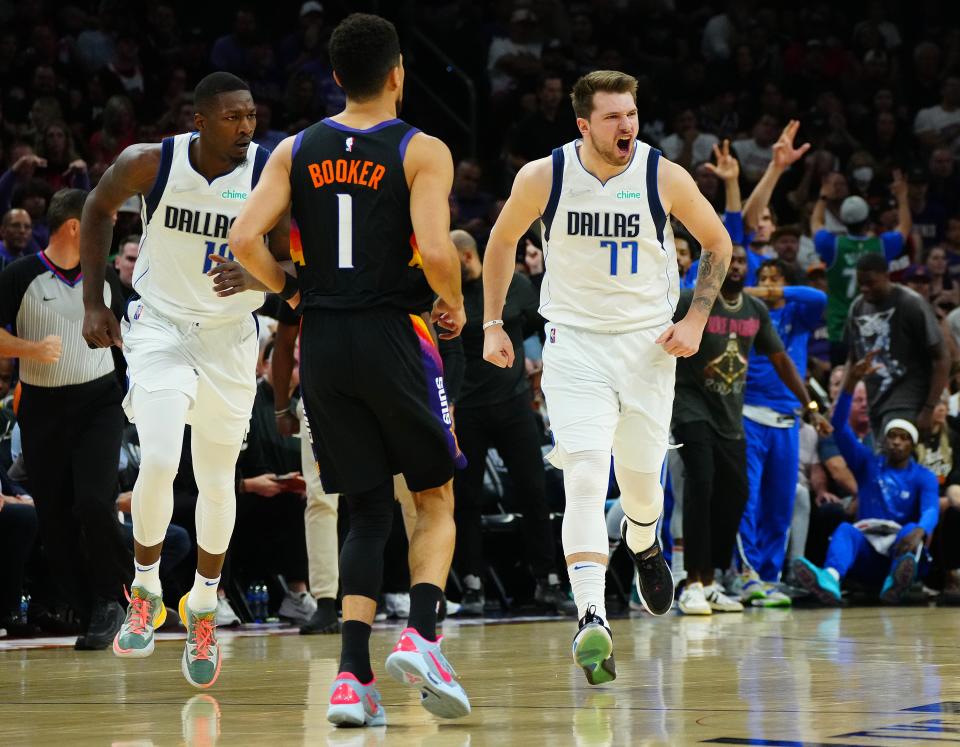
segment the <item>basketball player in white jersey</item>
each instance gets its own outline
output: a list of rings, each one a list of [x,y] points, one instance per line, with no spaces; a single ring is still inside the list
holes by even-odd
[[[181,668],[186,679],[196,687],[210,687],[218,677],[222,660],[214,632],[219,578],[235,519],[235,466],[254,402],[258,334],[253,312],[264,302],[262,292],[233,293],[210,280],[227,258],[227,232],[257,181],[269,154],[252,142],[257,112],[248,86],[237,77],[220,71],[201,80],[194,94],[196,132],[166,138],[161,144],[139,144],[125,149],[88,198],[81,225],[81,257],[85,278],[83,335],[91,347],[122,346],[129,365],[129,390],[123,405],[139,433],[142,459],[133,494],[132,511],[135,546],[135,573],[126,618],[112,646],[117,656],[145,657],[154,650],[154,631],[166,618],[158,569],[162,543],[173,509],[172,484],[178,468],[185,423],[192,424],[192,458],[199,494],[196,512],[198,560],[194,586],[180,601],[179,612],[188,632]],[[130,195],[142,194],[144,233],[133,277],[134,296],[128,304],[123,330],[102,302],[103,270],[112,232],[111,215]],[[288,229],[279,225],[270,235],[272,251],[287,252]]]
[[[542,285],[540,313],[548,320],[542,384],[555,440],[551,461],[563,469],[566,504],[561,536],[580,622],[572,653],[592,685],[616,678],[611,634],[605,618],[604,587],[608,548],[604,511],[612,452],[625,518],[620,528],[638,569],[638,593],[649,613],[664,615],[672,606],[674,589],[670,569],[664,561],[655,529],[664,505],[660,474],[667,448],[673,400],[676,357],[694,355],[731,258],[731,240],[716,214],[686,171],[637,138],[636,78],[616,71],[596,71],[582,77],[574,86],[572,100],[582,138],[554,150],[552,156],[528,163],[518,173],[510,196],[491,233],[484,261],[484,359],[500,367],[512,365],[513,347],[502,326],[501,313],[514,266],[515,244],[535,220],[542,222],[546,274]],[[673,233],[667,216],[673,214],[703,246],[700,272],[690,313],[680,322],[671,324],[680,289]]]

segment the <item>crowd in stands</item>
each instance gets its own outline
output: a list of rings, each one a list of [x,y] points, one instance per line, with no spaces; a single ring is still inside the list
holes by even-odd
[[[800,372],[834,431],[820,436],[810,423],[796,424],[797,488],[786,508],[775,567],[757,569],[740,541],[730,563],[716,569],[723,599],[772,605],[804,586],[821,602],[838,603],[842,588],[872,593],[891,603],[913,594],[960,600],[960,57],[960,9],[949,3],[881,0],[858,4],[594,0],[434,0],[401,4],[393,13],[404,41],[420,33],[474,81],[477,99],[476,152],[458,145],[450,210],[466,283],[476,279],[486,240],[518,168],[579,136],[568,94],[575,77],[593,69],[619,69],[638,77],[639,136],[688,169],[745,254],[745,292],[768,305],[785,346],[800,321],[779,310],[810,288]],[[192,86],[210,70],[228,70],[248,80],[257,105],[256,143],[268,147],[344,106],[324,49],[336,21],[357,4],[307,1],[270,18],[260,5],[241,5],[208,25],[192,26],[190,5],[174,0],[64,4],[34,1],[0,5],[0,269],[48,245],[47,210],[53,193],[68,187],[90,190],[124,147],[193,129]],[[466,615],[519,603],[568,612],[557,518],[563,510],[562,480],[525,441],[489,437],[480,449],[481,471],[457,481],[469,499],[457,517],[468,546],[459,546],[448,593]],[[237,466],[238,516],[226,579],[222,622],[259,617],[256,588],[270,587],[269,614],[305,624],[317,608],[312,563],[300,439],[277,430],[272,408],[277,299],[262,309],[260,383],[247,445]],[[0,357],[0,627],[10,635],[77,630],[44,560],[17,428],[17,362]],[[517,248],[516,343],[523,351],[514,387],[485,398],[468,349],[462,403],[473,429],[487,428],[483,408],[520,406],[535,413],[530,439],[540,448],[549,446],[549,410],[539,390],[541,334],[534,301],[546,268],[540,231],[534,226]],[[193,484],[187,433],[162,567],[168,604],[190,586],[195,550]],[[117,212],[111,259],[128,294],[143,226],[136,198]],[[684,577],[682,462],[671,457],[666,475],[668,506],[661,531],[671,534],[675,577]],[[129,501],[138,461],[136,428],[128,425],[118,459],[117,510],[131,543]],[[681,225],[673,226],[683,287],[695,285],[699,248]],[[451,102],[462,93],[456,83],[430,72],[431,57],[410,55],[406,67]],[[404,615],[403,577],[387,579],[389,614]],[[432,132],[431,110],[412,90],[414,125]],[[911,588],[892,594],[888,583],[913,555]],[[746,510],[761,527],[767,520],[762,484]],[[403,508],[398,504],[392,555],[405,554]]]

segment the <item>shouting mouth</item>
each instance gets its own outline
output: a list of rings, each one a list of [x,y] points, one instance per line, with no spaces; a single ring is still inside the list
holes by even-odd
[[[629,156],[631,145],[631,137],[621,137],[616,140],[616,150],[619,156],[623,158]]]

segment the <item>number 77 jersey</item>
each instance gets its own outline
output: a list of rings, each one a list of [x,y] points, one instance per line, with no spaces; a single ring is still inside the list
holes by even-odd
[[[670,324],[679,299],[679,277],[673,233],[659,197],[657,177],[660,152],[638,140],[627,169],[603,183],[583,167],[579,154],[580,141],[574,141],[552,151],[553,181],[548,203],[542,217],[544,244],[545,276],[541,288],[540,314],[553,323],[604,333],[628,332]]]
[[[327,118],[298,133],[293,144],[291,168],[291,254],[296,264],[304,308],[347,310],[388,306],[412,313],[429,307],[432,297],[422,272],[410,215],[409,190],[403,164],[408,144],[418,130],[400,119],[387,120],[367,129],[356,129]]]
[[[195,132],[165,138],[162,143],[160,167],[152,189],[142,200],[142,216],[144,231],[132,279],[133,288],[149,307],[171,319],[219,323],[248,316],[263,304],[264,294],[250,291],[219,298],[213,290],[213,280],[205,274],[213,265],[210,255],[219,255],[232,260],[227,245],[228,232],[258,180],[270,152],[251,142],[245,160],[229,172],[209,181],[194,168],[190,159],[190,144],[199,134]]]

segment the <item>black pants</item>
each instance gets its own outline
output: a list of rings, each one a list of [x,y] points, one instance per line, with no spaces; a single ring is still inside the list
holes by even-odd
[[[124,542],[116,508],[119,457],[123,419],[120,387],[112,373],[95,381],[80,385],[49,388],[24,384],[19,413],[23,452],[30,490],[37,508],[41,540],[51,568],[69,602],[85,621],[95,598],[123,600],[122,587],[132,581],[132,554]]]
[[[467,467],[456,473],[454,480],[457,539],[455,563],[461,574],[483,576],[484,563],[481,532],[482,490],[487,451],[492,446],[497,449],[509,473],[523,517],[524,544],[525,554],[535,576],[540,579],[555,570],[553,538],[545,496],[545,474],[539,436],[534,413],[531,409],[528,394],[523,394],[506,402],[484,407],[457,407],[455,414],[456,433],[460,447],[467,458]]]
[[[685,445],[679,450],[685,469],[683,505],[684,559],[686,572],[699,574],[709,581],[715,568],[727,569],[731,561],[740,521],[748,497],[745,440],[722,439],[705,421],[675,425],[673,429],[677,442]]]
[[[5,504],[0,511],[0,619],[17,614],[22,592],[24,568],[32,549],[38,530],[37,512],[32,504]]]

